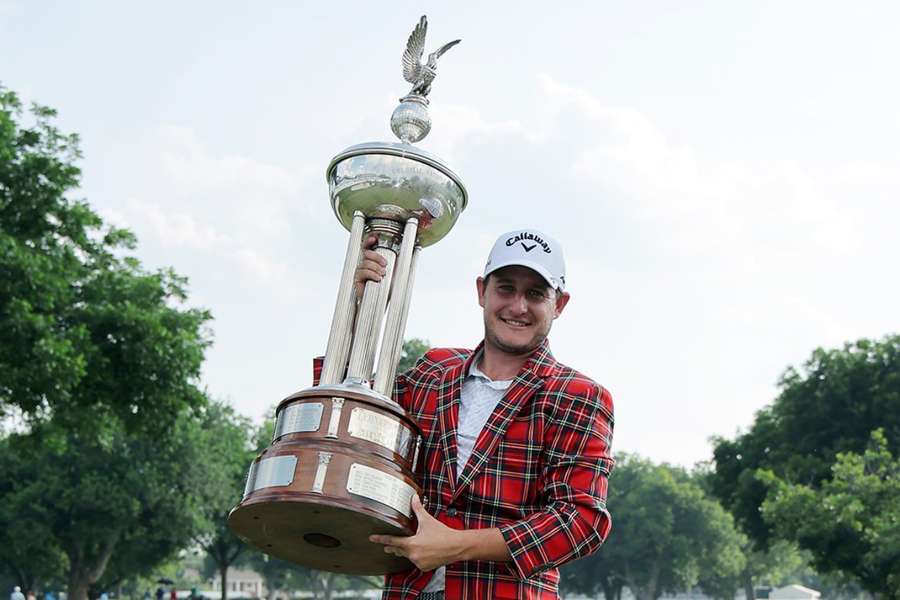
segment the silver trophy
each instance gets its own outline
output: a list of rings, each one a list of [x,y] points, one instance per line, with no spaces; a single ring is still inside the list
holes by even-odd
[[[229,514],[229,525],[238,536],[272,556],[321,570],[359,574],[380,574],[410,568],[408,560],[384,553],[381,547],[367,541],[370,534],[412,535],[417,527],[409,504],[413,495],[421,491],[413,476],[421,435],[419,427],[391,397],[420,249],[443,239],[467,205],[467,194],[461,179],[438,158],[411,145],[425,138],[431,128],[427,96],[435,79],[437,59],[460,40],[443,45],[422,62],[428,21],[424,15],[410,36],[402,58],[404,78],[413,86],[391,116],[391,127],[401,143],[375,142],[351,146],[332,159],[326,172],[333,210],[339,222],[350,232],[331,328],[318,385],[291,395],[277,406],[274,441],[251,465],[242,501]],[[386,276],[379,282],[367,281],[361,299],[355,298],[354,279],[365,235],[377,236],[375,251],[387,260]]]

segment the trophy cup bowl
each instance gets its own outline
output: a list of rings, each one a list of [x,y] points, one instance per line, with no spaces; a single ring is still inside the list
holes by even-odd
[[[468,201],[461,179],[438,158],[409,144],[383,143],[376,142],[352,146],[336,156],[330,164],[326,174],[330,189],[333,209],[339,221],[350,231],[354,213],[359,210],[367,217],[381,218],[406,222],[410,216],[418,218],[417,245],[425,247],[437,242],[450,231]]]
[[[317,384],[285,398],[276,409],[276,425],[272,443],[252,462],[241,502],[228,515],[229,526],[242,540],[275,557],[322,570],[363,575],[402,571],[413,566],[407,559],[388,554],[367,539],[373,534],[412,536],[417,528],[410,501],[421,490],[413,477],[422,433],[418,425],[392,397],[419,251],[445,237],[467,205],[467,194],[461,179],[438,158],[412,145],[426,136],[431,129],[427,96],[435,77],[436,59],[460,40],[444,45],[422,62],[427,21],[423,16],[409,39],[403,58],[404,78],[414,85],[391,116],[391,127],[402,143],[375,142],[351,146],[333,158],[326,172],[332,207],[338,220],[350,233],[325,355]],[[374,234],[376,241],[373,250],[386,260],[386,273],[380,282],[367,281],[357,303],[354,276],[361,257],[363,239]]]

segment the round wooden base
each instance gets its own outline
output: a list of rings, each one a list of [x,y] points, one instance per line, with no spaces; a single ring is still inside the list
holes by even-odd
[[[413,565],[404,558],[385,553],[382,546],[368,541],[370,534],[411,535],[412,531],[396,526],[378,513],[363,511],[358,504],[342,506],[342,502],[331,499],[296,497],[290,500],[260,502],[238,506],[229,517],[229,525],[240,537],[274,557],[321,570],[360,575],[377,575],[410,569]]]
[[[407,560],[384,552],[383,546],[369,541],[370,534],[409,536],[415,534],[416,522],[409,503],[413,495],[422,493],[412,476],[420,430],[398,405],[368,390],[331,386],[307,389],[284,400],[277,411],[276,440],[253,461],[242,501],[229,513],[229,526],[241,539],[274,557],[321,570],[362,575],[373,575],[407,570],[413,566]]]

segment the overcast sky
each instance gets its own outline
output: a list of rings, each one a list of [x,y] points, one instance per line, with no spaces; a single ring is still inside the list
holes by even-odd
[[[899,331],[900,207],[900,4],[893,2],[450,2],[41,2],[0,0],[0,82],[23,97],[58,108],[60,127],[83,136],[83,195],[107,220],[132,228],[140,238],[138,255],[148,267],[172,266],[190,279],[191,301],[212,310],[215,336],[202,376],[211,393],[256,419],[282,398],[311,384],[311,358],[324,350],[347,236],[331,212],[324,173],[331,158],[345,147],[364,141],[393,140],[388,121],[398,98],[408,90],[399,62],[408,36],[422,13],[430,18],[426,51],[457,37],[463,42],[443,56],[430,98],[433,130],[419,146],[440,156],[465,180],[470,204],[449,236],[422,253],[407,332],[437,345],[472,347],[482,338],[482,321],[473,283],[497,234],[534,225],[562,241],[572,300],[550,335],[555,356],[610,388],[616,403],[615,449],[687,466],[710,457],[710,436],[732,436],[775,396],[780,372],[805,360],[814,348]]]

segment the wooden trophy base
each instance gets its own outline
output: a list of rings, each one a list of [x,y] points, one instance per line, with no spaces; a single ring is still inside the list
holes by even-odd
[[[310,388],[288,398],[279,405],[275,441],[252,463],[243,500],[229,513],[229,526],[241,539],[274,557],[320,570],[361,575],[376,575],[412,569],[409,560],[385,553],[382,545],[368,541],[371,534],[407,536],[415,534],[416,522],[409,503],[413,495],[422,493],[412,476],[420,429],[397,404],[370,391],[336,386]]]
[[[377,575],[408,570],[413,566],[407,559],[385,553],[382,546],[368,541],[368,535],[381,534],[407,536],[415,533],[390,522],[379,514],[361,512],[359,506],[342,506],[338,503],[320,498],[310,499],[296,498],[292,500],[264,502],[242,505],[229,516],[230,527],[249,543],[274,557],[320,570],[359,575]]]

